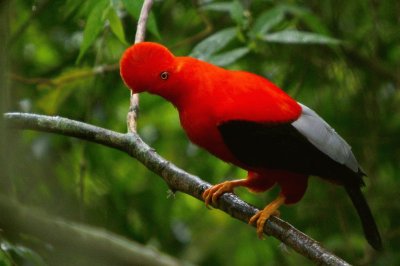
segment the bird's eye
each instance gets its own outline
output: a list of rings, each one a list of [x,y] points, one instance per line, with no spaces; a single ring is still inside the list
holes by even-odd
[[[169,76],[169,73],[166,71],[160,73],[160,78],[163,80],[167,80]]]

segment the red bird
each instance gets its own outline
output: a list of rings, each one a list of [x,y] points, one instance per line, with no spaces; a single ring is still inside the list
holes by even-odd
[[[275,85],[263,77],[243,71],[230,71],[190,57],[176,57],[165,47],[157,43],[144,42],[132,46],[125,51],[120,62],[120,73],[125,83],[134,93],[147,92],[158,95],[169,101],[178,109],[181,125],[191,141],[221,159],[249,171],[245,179],[224,182],[207,189],[203,194],[206,205],[216,201],[223,193],[232,192],[235,187],[242,186],[256,192],[266,191],[277,183],[282,189],[278,197],[250,219],[249,223],[256,223],[258,236],[262,236],[265,222],[283,204],[297,203],[305,193],[309,176],[314,175],[343,186],[350,197],[361,219],[364,232],[369,243],[376,249],[380,249],[382,245],[378,230],[366,201],[360,189],[364,184],[362,178],[365,174],[360,167],[348,144],[324,120],[308,107],[296,101]]]

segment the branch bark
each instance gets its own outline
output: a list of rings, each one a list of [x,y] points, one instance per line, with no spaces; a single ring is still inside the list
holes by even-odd
[[[143,42],[145,38],[146,27],[148,18],[151,8],[153,4],[153,0],[145,0],[142,7],[138,22],[137,29],[135,37],[135,44],[141,42]]]
[[[137,29],[135,37],[135,43],[143,42],[145,38],[146,28],[148,17],[154,0],[145,0],[142,7],[137,26]],[[127,117],[127,124],[128,132],[136,133],[137,123],[137,119],[139,112],[139,95],[131,92],[130,101],[130,106]]]
[[[8,128],[33,130],[53,133],[82,139],[100,144],[122,151],[135,158],[152,171],[164,179],[168,186],[174,191],[179,191],[192,196],[202,201],[201,193],[211,185],[205,182],[198,177],[188,173],[161,157],[134,132],[125,134],[120,133],[88,124],[60,117],[54,117],[23,113],[6,113],[4,116],[6,124]],[[313,261],[319,265],[350,265],[342,259],[336,256],[324,248],[317,242],[298,230],[288,223],[276,217],[272,216],[267,221],[264,229],[264,233],[275,237],[288,246],[292,247],[295,251]],[[258,210],[233,194],[229,193],[219,197],[218,203],[215,207],[220,209],[233,217],[246,223]]]

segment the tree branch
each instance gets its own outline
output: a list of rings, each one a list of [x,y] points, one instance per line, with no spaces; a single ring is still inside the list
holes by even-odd
[[[151,8],[153,4],[153,0],[145,0],[142,7],[138,22],[137,29],[135,37],[135,44],[141,42],[143,42],[145,38],[146,27],[148,18]]]
[[[143,42],[145,38],[146,28],[148,17],[154,0],[145,0],[142,7],[140,15],[138,20],[137,29],[135,37],[135,43]],[[130,107],[127,116],[127,124],[128,132],[136,133],[137,123],[136,123],[139,111],[139,95],[131,92],[130,101]]]
[[[49,216],[34,210],[29,207],[25,207],[3,196],[0,196],[0,206],[2,217],[0,220],[0,226],[6,233],[15,232],[20,232],[27,233],[49,243],[56,248],[61,248],[76,255],[77,257],[78,253],[88,255],[93,265],[162,265],[166,266],[181,265],[181,263],[169,256],[161,253],[137,243],[98,228],[80,224],[74,222],[62,220],[58,218]]]
[[[198,177],[188,173],[166,160],[159,155],[150,147],[135,133],[124,134],[65,118],[23,113],[6,113],[4,116],[7,127],[17,129],[26,129],[38,131],[48,132],[75,137],[107,146],[124,152],[135,158],[152,171],[164,179],[170,188],[174,191],[180,191],[203,201],[201,195],[204,190],[210,187],[210,184],[205,182]],[[268,235],[273,236],[292,248],[299,253],[320,265],[349,265],[348,263],[326,250],[317,242],[295,228],[286,222],[276,217],[272,216],[267,220],[264,232]],[[258,210],[231,193],[228,193],[221,196],[216,207],[227,213],[237,219],[247,223],[250,217],[254,215]]]

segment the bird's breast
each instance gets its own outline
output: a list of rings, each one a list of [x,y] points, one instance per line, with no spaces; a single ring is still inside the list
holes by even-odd
[[[180,111],[180,122],[188,137],[192,142],[200,147],[205,149],[212,154],[217,157],[227,162],[237,164],[236,160],[225,144],[221,135],[218,129],[218,122],[215,118],[211,111],[210,113],[208,109],[194,109],[194,108],[190,110]]]

